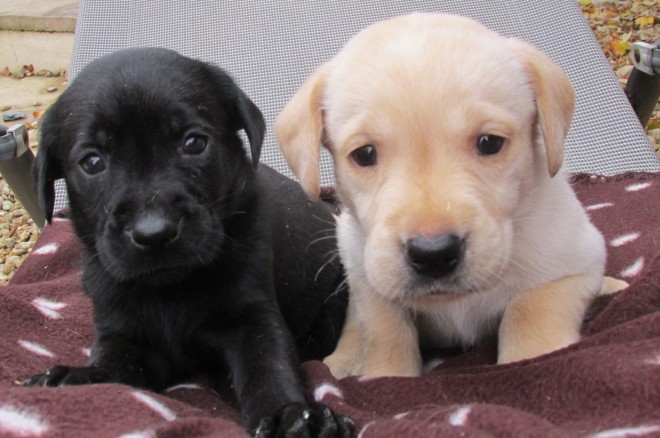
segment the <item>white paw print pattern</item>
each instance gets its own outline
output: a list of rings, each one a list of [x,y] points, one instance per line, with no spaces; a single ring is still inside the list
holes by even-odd
[[[343,399],[343,394],[341,390],[337,387],[328,383],[323,383],[317,387],[314,392],[314,398],[318,403],[325,399],[326,396],[331,395],[340,399]]]
[[[145,406],[159,415],[165,420],[169,422],[176,420],[177,416],[172,410],[152,396],[140,391],[134,391],[130,394],[136,401]],[[123,434],[118,438],[155,438],[157,435],[155,431],[147,429],[145,430],[139,430]]]
[[[639,238],[641,234],[636,232],[621,235],[609,241],[609,245],[612,247],[619,247],[624,245],[635,241]]]
[[[641,273],[645,266],[645,258],[642,256],[636,259],[631,263],[622,269],[619,273],[620,276],[625,279],[630,279],[635,277]],[[638,240],[642,235],[638,232],[632,232],[617,237],[613,239],[609,243],[611,247],[620,247]],[[653,186],[653,182],[649,181],[640,182],[627,185],[624,189],[627,192],[637,192],[645,190]]]
[[[641,256],[633,260],[617,273],[619,277],[626,279],[632,279],[641,273],[645,266],[645,258]],[[632,231],[617,236],[609,240],[608,245],[611,248],[619,248],[637,241],[642,237],[641,233],[636,231]],[[649,181],[643,181],[629,184],[624,187],[624,191],[631,193],[643,191],[653,186],[653,182]],[[615,205],[610,202],[604,202],[584,206],[587,212],[592,212],[612,207]]]
[[[119,438],[156,438],[156,432],[151,430],[146,430],[144,431],[136,431],[121,435]]]
[[[594,211],[599,210],[605,208],[612,207],[614,204],[607,202],[605,203],[599,203],[590,205],[585,207],[586,211]]]
[[[32,252],[32,254],[41,255],[45,255],[52,254],[56,253],[59,248],[59,244],[54,242],[50,242],[36,249]]]
[[[462,427],[467,425],[469,417],[472,411],[472,405],[462,405],[452,409],[448,414],[441,414],[446,416],[446,421],[451,425],[455,427]],[[410,412],[405,412],[394,415],[393,418],[396,420],[402,420],[408,418],[414,418],[418,413],[414,411]],[[434,413],[434,421],[437,416]]]
[[[49,436],[52,428],[48,420],[36,411],[34,407],[25,407],[15,403],[9,404],[4,404],[0,403],[0,436],[5,437],[34,437]],[[169,422],[176,420],[177,416],[172,410],[152,396],[140,391],[133,391],[131,395],[139,404],[143,405],[160,416],[165,420]],[[155,432],[151,430],[141,430],[121,435],[122,438],[147,438],[156,436]]]
[[[625,187],[625,191],[630,192],[634,192],[643,190],[648,188],[652,186],[653,182],[643,182],[639,183],[631,184]]]
[[[370,421],[360,430],[357,436],[357,438],[363,438],[368,428],[374,424],[375,424],[375,421]]]
[[[469,406],[464,406],[460,407],[450,414],[448,421],[451,425],[456,426],[463,426],[467,423],[469,415],[471,411],[471,407]]]
[[[660,366],[660,352],[649,358],[644,361],[646,364]]]
[[[642,426],[611,429],[599,432],[591,436],[593,438],[612,438],[635,437],[645,437],[657,436],[656,434],[660,432],[660,425],[642,425]]]
[[[43,356],[51,358],[55,358],[56,356],[54,353],[44,346],[35,342],[19,339],[18,343],[21,347],[30,352],[39,356]]]
[[[638,275],[641,273],[645,265],[645,261],[644,257],[640,257],[631,264],[620,271],[619,274],[622,278],[629,279]]]
[[[53,301],[43,297],[37,297],[32,301],[32,305],[41,313],[46,317],[50,319],[61,319],[62,315],[57,311],[62,309],[68,305],[66,303],[58,302]]]
[[[629,279],[634,277],[641,273],[645,265],[645,261],[644,257],[639,257],[632,263],[621,270],[619,274],[622,278]],[[624,234],[610,240],[609,245],[610,247],[617,248],[629,244],[638,240],[641,235],[639,232],[634,232],[630,233]]]
[[[130,395],[136,400],[158,414],[167,421],[172,421],[177,418],[176,414],[168,407],[162,403],[152,396],[140,391],[135,391]]]
[[[46,435],[50,431],[51,427],[42,417],[31,409],[27,409],[15,405],[5,404],[0,406],[0,435],[7,437],[38,437]]]

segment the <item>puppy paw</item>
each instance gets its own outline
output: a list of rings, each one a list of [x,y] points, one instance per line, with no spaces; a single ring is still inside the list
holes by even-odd
[[[602,286],[599,294],[604,295],[612,294],[627,288],[630,285],[626,281],[617,279],[607,276],[603,278]]]
[[[23,386],[38,387],[49,387],[78,385],[107,382],[110,378],[107,372],[95,367],[84,367],[78,368],[58,365],[52,368],[45,373],[36,375],[29,378],[22,382]]]
[[[356,436],[354,424],[349,418],[334,413],[326,406],[319,404],[306,405],[295,403],[286,406],[276,415],[262,419],[252,435],[256,438],[282,437],[293,438],[311,438],[315,437],[324,438],[347,438]]]
[[[363,364],[358,360],[355,357],[335,352],[323,360],[323,362],[330,370],[333,376],[338,379],[355,375],[360,375],[362,372]]]

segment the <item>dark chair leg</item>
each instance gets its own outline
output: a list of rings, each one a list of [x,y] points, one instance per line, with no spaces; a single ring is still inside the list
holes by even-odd
[[[625,93],[643,127],[645,127],[649,120],[660,96],[660,40],[652,45],[635,43],[632,54],[635,67],[632,71],[625,88]]]

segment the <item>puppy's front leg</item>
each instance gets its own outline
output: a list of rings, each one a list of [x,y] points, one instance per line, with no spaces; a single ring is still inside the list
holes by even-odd
[[[244,313],[248,320],[241,321],[241,325],[237,330],[227,334],[224,341],[225,355],[230,368],[235,389],[240,401],[244,425],[255,437],[308,436],[348,437],[353,436],[353,426],[351,420],[335,414],[326,406],[308,402],[305,397],[303,380],[300,375],[297,357],[293,340],[277,310],[255,306]]]
[[[587,307],[592,299],[598,292],[602,281],[598,275],[586,274],[565,277],[561,279],[524,293],[509,304],[505,310],[499,331],[498,364],[503,364],[539,356],[567,346],[579,340],[580,327]]]
[[[271,416],[285,405],[293,403],[304,405],[306,401],[302,391],[303,385],[295,363],[295,351],[294,346],[275,312],[260,309],[250,311],[250,321],[244,321],[236,333],[229,333],[225,342],[225,355],[230,368],[235,389],[240,401],[245,424],[249,430],[255,430],[262,418]]]
[[[343,329],[336,348],[332,354],[325,358],[323,362],[325,363],[336,378],[342,378],[348,376],[361,374],[364,365],[363,346],[363,339],[360,327],[360,323],[356,314],[355,303],[355,298],[349,294],[349,300]]]
[[[357,307],[358,311],[357,317],[360,321],[364,339],[363,351],[364,359],[363,375],[371,377],[384,376],[421,376],[422,362],[419,344],[418,333],[409,311],[401,305],[386,299],[374,293],[363,298]]]

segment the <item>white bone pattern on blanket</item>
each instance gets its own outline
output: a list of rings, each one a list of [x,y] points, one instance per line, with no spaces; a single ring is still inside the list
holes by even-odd
[[[495,344],[479,346],[472,351],[445,358],[424,377],[409,379],[369,379],[349,378],[336,381],[321,362],[309,362],[304,365],[310,393],[337,411],[354,419],[362,437],[439,436],[480,431],[506,435],[529,434],[541,436],[651,436],[660,432],[658,377],[660,358],[660,211],[660,176],[632,174],[608,179],[586,176],[576,178],[574,186],[589,215],[606,237],[609,252],[607,274],[627,279],[631,287],[616,294],[599,298],[586,319],[582,341],[566,349],[525,362],[495,366]],[[177,436],[247,436],[239,424],[239,416],[233,397],[201,380],[185,381],[159,394],[119,385],[98,385],[56,388],[24,388],[17,382],[58,362],[81,366],[86,362],[93,339],[91,306],[80,286],[79,248],[67,220],[58,220],[44,230],[34,251],[19,270],[11,285],[0,288],[0,436],[99,436],[155,436],[158,432]]]

